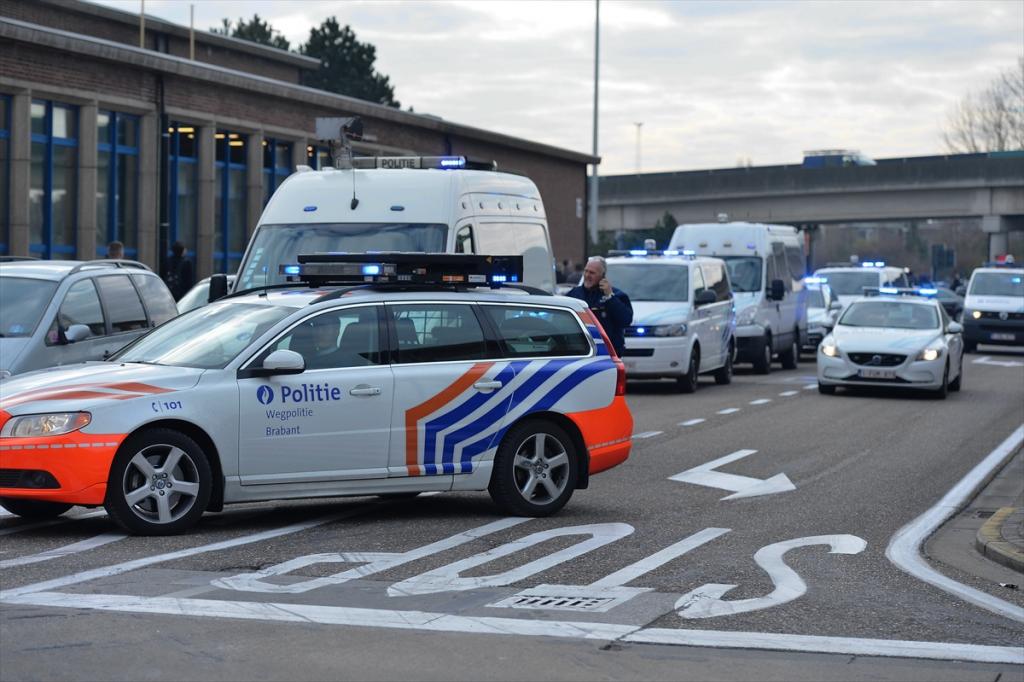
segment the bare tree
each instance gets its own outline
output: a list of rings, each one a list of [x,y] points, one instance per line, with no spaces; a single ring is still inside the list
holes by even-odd
[[[1016,66],[1003,71],[987,88],[979,93],[970,93],[957,103],[950,113],[943,139],[949,153],[969,153],[995,151],[1024,150],[1024,57],[1020,57]]]

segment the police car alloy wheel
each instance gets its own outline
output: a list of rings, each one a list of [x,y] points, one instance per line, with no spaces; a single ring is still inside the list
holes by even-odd
[[[53,518],[59,516],[70,509],[72,505],[70,504],[4,497],[0,499],[0,505],[13,514],[23,518],[34,519],[40,519]]]
[[[576,485],[578,474],[578,454],[571,438],[561,427],[546,421],[528,421],[513,427],[504,437],[496,455],[489,491],[496,504],[505,512],[519,516],[542,517],[558,511],[570,498]]]
[[[105,506],[109,515],[124,528],[139,534],[160,535],[174,534],[195,525],[207,507],[212,490],[212,473],[207,458],[198,444],[186,435],[169,429],[156,429],[137,434],[123,443],[113,463],[108,484]]]

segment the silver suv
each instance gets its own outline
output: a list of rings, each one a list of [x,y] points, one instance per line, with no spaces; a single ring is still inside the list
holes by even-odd
[[[152,328],[176,316],[177,312],[174,300],[164,282],[144,264],[125,260],[65,261],[14,260],[0,262],[0,378],[36,369],[105,358]]]

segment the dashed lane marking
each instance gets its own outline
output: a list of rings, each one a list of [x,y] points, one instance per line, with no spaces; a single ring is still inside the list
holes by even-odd
[[[779,393],[779,396],[786,397],[788,397],[796,395],[800,392],[797,391],[787,391]]]
[[[703,418],[695,418],[679,423],[679,426],[685,426],[683,427],[693,426],[707,421]]]
[[[724,415],[732,414],[740,411],[740,408],[727,408],[718,411],[717,414]]]
[[[816,383],[814,384],[809,384],[804,386],[802,390],[812,390],[817,388],[817,384]]]
[[[761,405],[766,404],[772,402],[772,400],[770,399],[759,399],[751,401],[750,401],[749,405]]]
[[[660,435],[664,433],[663,431],[647,431],[649,432],[644,432],[633,434],[632,439],[645,439],[654,437]]]

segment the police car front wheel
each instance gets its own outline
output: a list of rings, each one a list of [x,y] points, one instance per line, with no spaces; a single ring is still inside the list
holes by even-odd
[[[183,531],[196,524],[206,508],[210,498],[212,486],[211,467],[204,452],[196,442],[184,434],[170,429],[155,429],[135,434],[124,442],[114,460],[108,482],[105,506],[109,515],[119,524],[130,532],[147,535],[167,535]]]
[[[572,494],[577,482],[579,461],[575,445],[564,429],[553,423],[542,421],[530,421],[518,425],[509,430],[498,449],[489,490],[493,500],[504,512],[519,516],[541,517],[553,514],[564,506]]]

